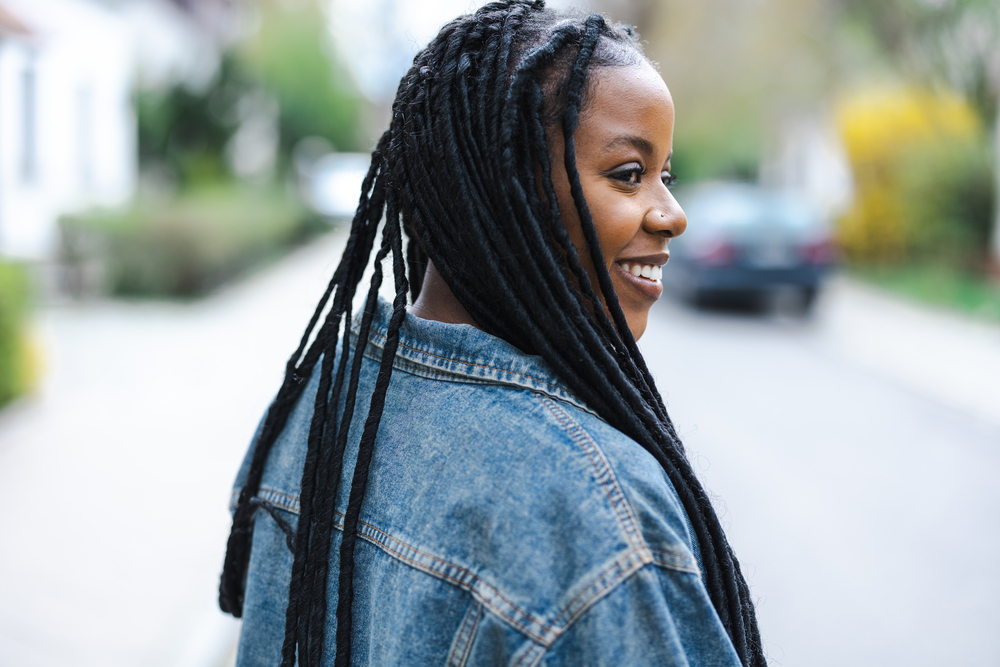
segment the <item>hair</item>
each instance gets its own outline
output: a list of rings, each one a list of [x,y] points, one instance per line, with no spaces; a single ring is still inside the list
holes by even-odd
[[[749,590],[706,492],[697,479],[618,303],[576,168],[573,137],[588,91],[588,72],[595,68],[628,66],[645,60],[636,33],[599,15],[573,16],[546,9],[542,0],[502,0],[448,23],[414,61],[397,90],[390,126],[376,144],[343,257],[286,369],[285,379],[266,416],[234,514],[220,589],[220,607],[240,617],[258,492],[267,457],[317,362],[320,373],[303,472],[281,666],[320,665],[323,652],[329,555],[336,499],[356,400],[364,345],[372,326],[385,258],[390,257],[396,295],[351,483],[339,559],[335,665],[350,665],[356,531],[408,296],[417,299],[429,259],[476,323],[484,330],[542,358],[579,398],[609,423],[650,452],[671,480],[689,517],[699,546],[708,594],[744,666],[765,664]],[[598,284],[593,286],[564,225],[553,183],[550,136],[562,131],[564,165]],[[348,312],[382,227],[353,355]]]

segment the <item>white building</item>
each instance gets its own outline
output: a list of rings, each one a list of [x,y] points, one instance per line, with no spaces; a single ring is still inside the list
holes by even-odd
[[[137,171],[136,128],[130,97],[134,66],[131,33],[123,19],[115,12],[98,3],[85,0],[0,0],[0,256],[33,259],[52,258],[57,242],[57,220],[60,215],[97,206],[115,206],[127,201],[135,187]]]

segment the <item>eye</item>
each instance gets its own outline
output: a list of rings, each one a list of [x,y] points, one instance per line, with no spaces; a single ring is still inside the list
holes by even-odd
[[[640,186],[645,170],[642,166],[636,163],[631,163],[615,169],[609,173],[609,177],[626,185],[633,186]]]
[[[661,179],[665,186],[670,187],[676,184],[678,178],[668,170],[665,170],[660,173]]]

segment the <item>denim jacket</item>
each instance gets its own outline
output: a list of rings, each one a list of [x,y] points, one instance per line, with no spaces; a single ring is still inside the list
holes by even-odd
[[[408,314],[404,321],[358,529],[353,614],[353,665],[542,666],[546,667],[648,665],[739,666],[739,660],[706,593],[688,519],[665,473],[643,448],[604,421],[575,397],[541,360],[471,326],[427,321]],[[315,371],[269,456],[257,500],[267,511],[256,511],[237,665],[275,667],[279,662],[293,553],[276,517],[295,528],[307,436],[320,374]],[[330,555],[324,664],[333,665],[339,551],[348,489],[392,307],[383,300],[369,336],[339,494]],[[249,468],[249,452],[236,481],[237,494]]]

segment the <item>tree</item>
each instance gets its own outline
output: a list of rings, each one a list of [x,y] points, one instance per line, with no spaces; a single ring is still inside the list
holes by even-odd
[[[859,19],[868,26],[882,47],[905,75],[933,84],[943,82],[964,93],[986,122],[992,121],[992,143],[994,179],[994,207],[990,247],[990,258],[994,275],[1000,275],[1000,45],[1000,3],[992,0],[840,0],[847,16]]]

